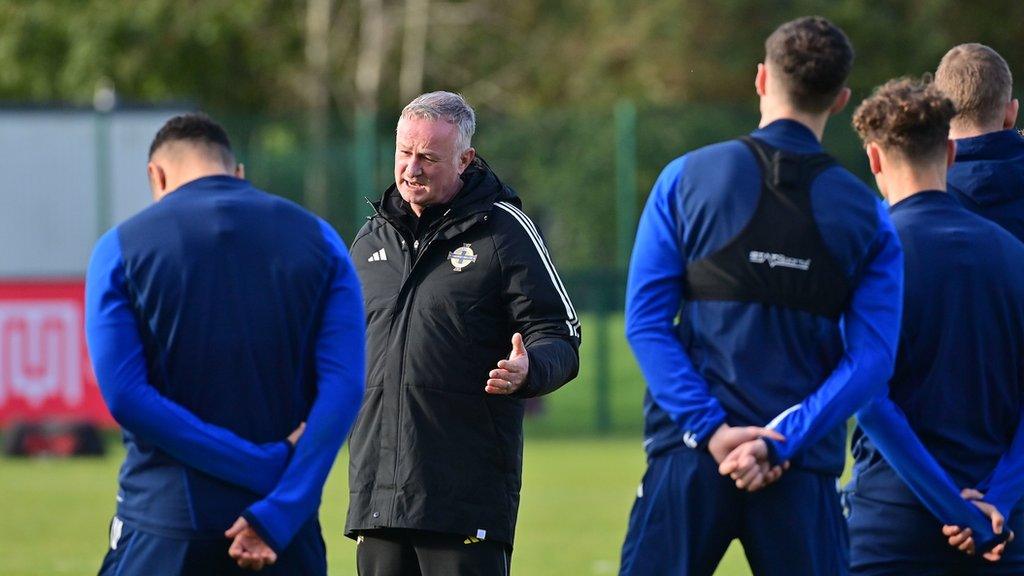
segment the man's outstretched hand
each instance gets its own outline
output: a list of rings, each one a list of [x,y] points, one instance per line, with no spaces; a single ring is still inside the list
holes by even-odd
[[[778,480],[789,465],[788,461],[780,466],[771,466],[768,461],[768,450],[763,438],[771,438],[778,441],[785,441],[784,437],[776,431],[771,429],[751,426],[745,427],[731,427],[723,423],[709,439],[708,450],[719,465],[719,472],[732,478],[736,483],[737,488],[749,491],[756,491]]]
[[[233,525],[225,532],[225,536],[233,540],[229,550],[229,554],[241,568],[257,571],[276,562],[277,555],[262,539],[243,517],[239,517]]]
[[[1005,519],[999,511],[992,505],[983,501],[984,495],[976,489],[966,488],[962,490],[961,496],[970,501],[982,511],[992,521],[992,529],[995,534],[1001,534],[1005,524]],[[950,545],[970,555],[975,554],[975,544],[971,529],[952,525],[945,525],[942,530]],[[996,562],[1000,560],[1007,544],[1014,539],[1014,535],[1011,531],[1006,541],[997,545],[987,552],[983,553],[982,557],[991,562]]]
[[[490,394],[505,395],[513,393],[523,386],[528,376],[529,368],[529,358],[521,334],[517,332],[511,337],[512,349],[508,358],[501,360],[497,363],[497,368],[490,371],[489,378],[486,383],[485,391]]]

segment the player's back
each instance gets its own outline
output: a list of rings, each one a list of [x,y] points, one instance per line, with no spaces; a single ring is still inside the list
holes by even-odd
[[[689,300],[684,303],[677,332],[693,363],[728,414],[728,424],[764,426],[816,390],[836,366],[845,350],[838,319],[792,307],[747,301]],[[752,221],[763,192],[763,176],[753,151],[740,141],[730,141],[693,151],[668,166],[661,178],[676,178],[673,203],[680,233],[680,248],[687,265],[708,258],[738,237]],[[878,200],[860,181],[835,163],[821,171],[811,182],[810,199],[813,221],[824,247],[839,273],[850,287],[856,286],[858,277],[871,253],[880,224]],[[780,120],[754,132],[752,136],[776,149],[797,155],[820,155],[823,150],[811,130],[793,121]],[[793,465],[806,469],[839,474],[843,467],[845,431],[836,429],[803,453]],[[667,449],[684,441],[684,432],[658,407],[648,393],[646,404],[648,452]],[[764,266],[775,268],[779,262],[763,261]]]
[[[890,397],[902,409],[915,433],[959,486],[976,486],[990,473],[1009,445],[1017,428],[1024,395],[1024,246],[1004,229],[964,209],[945,192],[919,192],[891,207],[891,216],[905,251],[905,289],[903,321],[895,371],[890,384]],[[854,446],[857,493],[885,501],[912,504],[918,502],[866,438],[858,433]]]
[[[1010,129],[957,140],[956,163],[950,168],[948,179],[949,192],[966,208],[1000,225],[1024,242],[1024,138],[1016,130]]]
[[[311,329],[322,302],[331,260],[316,218],[292,203],[257,190],[244,181],[230,177],[208,177],[188,184],[118,227],[125,270],[147,345],[147,358],[160,363],[151,367],[150,380],[163,394],[188,408],[203,420],[226,427],[255,442],[279,440],[291,432],[290,424],[305,413],[312,395]]]
[[[116,228],[126,289],[142,336],[150,382],[161,394],[207,422],[221,426],[256,444],[283,440],[304,418],[315,396],[316,377],[313,360],[316,330],[333,270],[333,260],[318,219],[295,204],[257,190],[246,181],[226,176],[211,176],[188,183]],[[162,520],[168,528],[203,530],[229,523],[257,496],[185,466],[126,431],[127,456],[122,472],[121,516],[149,515],[147,508],[165,510]]]

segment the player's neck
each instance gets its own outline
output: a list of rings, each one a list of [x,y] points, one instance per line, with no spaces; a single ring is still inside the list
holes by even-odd
[[[788,106],[776,105],[778,106],[764,106],[762,109],[762,116],[758,127],[762,128],[778,120],[791,120],[800,123],[809,129],[815,136],[818,141],[822,141],[823,135],[829,116],[827,113],[819,114],[810,114],[796,110]]]
[[[1004,129],[1002,125],[980,126],[965,124],[951,124],[949,138],[956,140],[981,136],[990,133],[1000,131]]]
[[[897,167],[891,167],[887,168],[885,195],[889,204],[893,205],[918,193],[929,191],[946,191],[946,167],[944,163],[927,166],[918,166],[904,165]]]
[[[207,177],[216,176],[236,176],[221,165],[213,164],[205,164],[187,167],[175,174],[173,180],[168,179],[168,186],[162,194],[158,194],[157,200],[196,180]]]

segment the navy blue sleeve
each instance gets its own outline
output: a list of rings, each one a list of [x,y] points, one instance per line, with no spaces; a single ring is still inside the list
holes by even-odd
[[[1002,541],[1002,537],[994,534],[989,520],[978,508],[960,496],[960,489],[927,450],[915,433],[900,408],[886,396],[872,402],[857,414],[859,425],[904,482],[931,513],[944,524],[971,528],[976,544],[980,550],[987,550]]]
[[[886,386],[894,367],[902,310],[903,279],[904,270],[902,249],[889,217],[882,204],[877,202],[879,227],[868,253],[868,259],[854,289],[850,305],[842,317],[840,325],[844,341],[844,354],[836,367],[819,388],[802,402],[778,415],[769,425],[786,438],[784,442],[768,440],[774,464],[789,460],[803,449],[844,423],[858,410],[870,401],[885,394]]]
[[[1004,453],[990,477],[986,483],[977,488],[985,494],[984,500],[996,507],[1005,518],[1009,518],[1011,510],[1016,506],[1024,493],[1024,414],[1023,412],[1017,430],[1008,451]]]
[[[272,548],[279,552],[285,548],[304,523],[319,509],[324,483],[359,409],[364,389],[364,373],[365,321],[360,284],[344,244],[335,231],[321,220],[321,229],[334,254],[335,266],[316,343],[317,394],[308,416],[306,429],[278,485],[267,497],[248,508],[243,515]]]
[[[164,451],[182,463],[231,483],[261,494],[268,494],[277,483],[288,461],[290,449],[286,441],[257,445],[223,428],[204,422],[183,407],[162,396],[149,382],[145,355],[134,312],[126,292],[120,244],[117,229],[111,229],[97,242],[86,274],[85,327],[90,356],[101,392],[113,417],[122,427]]]
[[[676,195],[686,160],[685,156],[667,165],[654,185],[639,223],[631,259],[626,294],[626,336],[638,362],[654,401],[700,445],[704,445],[712,434],[726,419],[726,413],[716,398],[710,394],[708,384],[694,367],[675,329],[675,320],[683,303],[685,260],[682,254],[683,230],[676,212]]]

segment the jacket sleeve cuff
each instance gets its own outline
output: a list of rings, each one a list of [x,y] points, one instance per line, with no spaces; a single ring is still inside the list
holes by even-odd
[[[1011,531],[1008,526],[1005,526],[1003,531],[998,534],[994,534],[991,540],[976,542],[976,547],[975,554],[983,554],[991,550],[996,546],[1008,540],[1011,533]]]
[[[527,350],[527,356],[529,360],[529,369],[526,379],[523,383],[511,396],[524,399],[535,397],[541,393],[541,387],[538,382],[544,380],[542,375],[539,379],[535,373],[542,370],[535,358],[535,356],[531,351]]]
[[[1008,502],[1004,494],[996,490],[989,491],[982,500],[994,506],[1004,518],[1009,525],[1009,520],[1016,503],[1014,502]]]
[[[280,555],[283,547],[278,542],[264,524],[253,512],[251,508],[245,510],[242,515],[253,529],[268,546],[276,553]]]
[[[709,448],[710,440],[721,425],[726,423],[726,419],[724,413],[708,420],[703,429],[695,434],[689,431],[684,431],[684,442],[690,447],[702,451],[709,452]],[[696,443],[691,446],[691,442],[689,438],[693,438]]]

